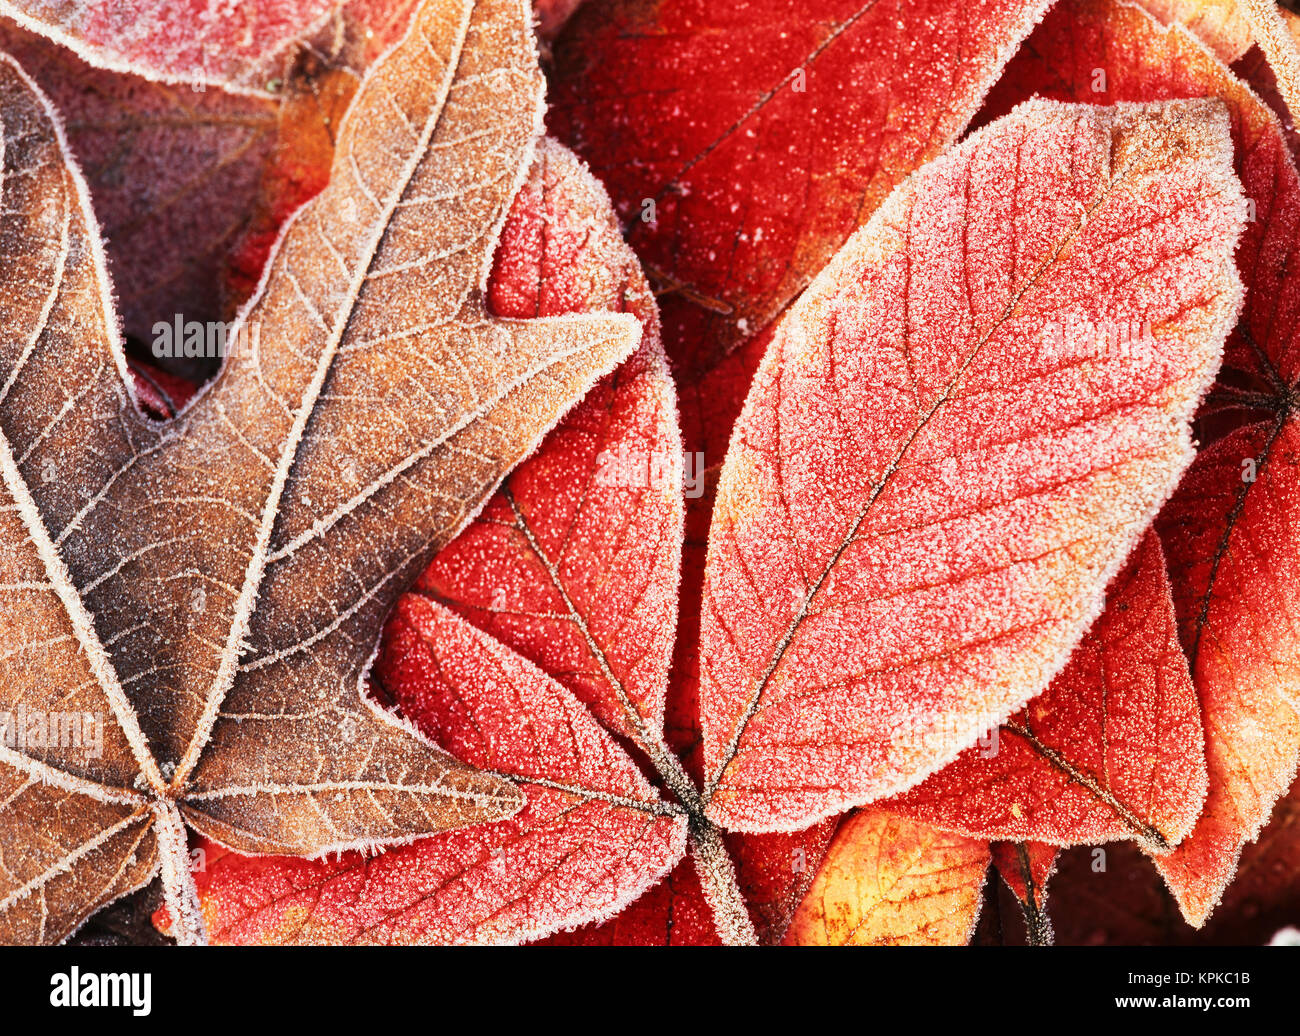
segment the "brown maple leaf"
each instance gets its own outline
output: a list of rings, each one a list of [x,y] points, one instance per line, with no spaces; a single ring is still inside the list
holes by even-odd
[[[257,295],[229,336],[224,372],[165,428],[138,413],[115,323],[97,226],[53,108],[13,61],[0,60],[1,241],[7,260],[0,274],[0,715],[0,942],[57,942],[100,907],[161,874],[169,908],[185,941],[205,936],[189,871],[184,824],[240,852],[312,854],[392,842],[510,815],[523,803],[513,783],[460,762],[370,704],[361,689],[381,619],[398,595],[568,407],[637,345],[639,326],[626,314],[513,321],[490,317],[481,298],[499,227],[530,162],[541,124],[542,89],[526,5],[520,0],[426,3],[403,42],[367,77],[341,130],[330,186],[286,228]]]

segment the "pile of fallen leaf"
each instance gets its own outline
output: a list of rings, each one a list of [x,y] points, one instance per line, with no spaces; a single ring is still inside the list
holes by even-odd
[[[257,0],[203,8],[161,0],[0,0],[0,929],[0,941],[619,944],[1264,943],[1300,919],[1300,362],[1299,62],[1290,13],[1262,0],[591,0]]]

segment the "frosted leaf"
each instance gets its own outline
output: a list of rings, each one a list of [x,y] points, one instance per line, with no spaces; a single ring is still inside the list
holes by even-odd
[[[1250,25],[1241,12],[1239,0],[1137,0],[1138,4],[1166,25],[1177,22],[1183,25],[1199,39],[1225,63],[1231,63],[1242,57],[1254,42]]]
[[[1200,822],[1174,852],[1157,860],[1188,922],[1203,925],[1233,878],[1239,854],[1262,827],[1294,778],[1300,755],[1300,723],[1297,719],[1300,589],[1294,581],[1297,513],[1294,394],[1300,381],[1300,339],[1295,332],[1300,311],[1294,267],[1285,261],[1300,232],[1300,181],[1281,126],[1261,101],[1181,26],[1164,27],[1131,5],[1091,0],[1057,7],[1008,70],[1007,81],[989,101],[997,110],[1032,92],[1067,100],[1091,98],[1089,78],[1094,67],[1105,69],[1110,100],[1155,101],[1173,97],[1215,95],[1228,107],[1242,188],[1251,202],[1236,260],[1246,292],[1240,321],[1227,341],[1222,371],[1197,416],[1200,453],[1156,523],[1167,556],[1182,641],[1202,708],[1210,789]]]
[[[436,549],[454,536],[507,473],[583,393],[636,347],[640,328],[626,315],[503,321],[487,312],[482,292],[500,225],[531,160],[540,122],[541,88],[526,6],[513,1],[425,5],[404,42],[367,77],[341,129],[331,186],[291,222],[240,327],[257,331],[171,425],[158,427],[135,411],[86,190],[47,102],[11,61],[0,66],[5,148],[2,178],[8,334],[0,348],[0,592],[7,600],[0,644],[0,712],[73,710],[100,718],[103,750],[85,752],[85,737],[1,747],[0,930],[5,942],[58,941],[98,907],[161,871],[179,936],[199,941],[204,928],[187,865],[182,822],[243,851],[314,854],[386,843],[515,814],[524,798],[510,781],[452,757],[368,702],[360,687],[383,615]],[[30,816],[47,811],[39,851],[28,851]],[[338,478],[340,457],[352,458],[361,487]],[[364,216],[347,223],[338,216],[349,198]],[[431,184],[464,185],[435,203]],[[508,343],[498,357],[485,347],[495,337]]]
[[[1191,460],[1189,419],[1212,378],[1241,297],[1231,255],[1241,228],[1240,189],[1232,171],[1226,111],[1213,100],[1103,109],[1031,101],[918,173],[857,234],[777,326],[738,423],[719,484],[704,589],[701,694],[709,818],[737,830],[793,830],[843,809],[905,790],[940,768],[1047,687],[1101,607],[1103,590]],[[1148,325],[1152,335],[1102,333]],[[1054,322],[1080,333],[1043,333]]]
[[[264,92],[293,42],[324,20],[340,0],[226,0],[198,5],[177,3],[172,0],[0,0],[0,14],[75,50],[82,57],[105,69],[143,75],[156,80],[190,85],[196,90],[220,86],[249,92]]]
[[[1042,840],[1060,845],[1093,844],[1124,838],[1137,840],[1154,853],[1166,853],[1192,830],[1204,804],[1207,782],[1200,708],[1181,647],[1167,573],[1158,537],[1149,531],[1107,590],[1107,606],[1048,689],[998,728],[985,733],[953,763],[886,805],[918,820],[986,839]]]
[[[960,945],[968,942],[977,921],[990,852],[988,843],[935,829],[875,808],[854,812],[841,823],[824,864],[795,915],[785,939],[785,945]]]

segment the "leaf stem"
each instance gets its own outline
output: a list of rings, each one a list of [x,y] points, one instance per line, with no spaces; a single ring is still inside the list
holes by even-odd
[[[207,945],[208,939],[197,890],[193,877],[185,826],[175,803],[169,800],[156,800],[153,807],[155,816],[154,827],[160,859],[161,878],[165,900],[172,922],[172,933],[178,945]]]
[[[758,945],[757,935],[737,881],[734,864],[722,838],[720,829],[697,813],[693,818],[690,842],[696,869],[706,899],[712,910],[718,934],[724,946]]]
[[[1241,7],[1255,38],[1274,73],[1279,91],[1285,102],[1293,123],[1300,125],[1300,54],[1276,4],[1269,0],[1243,0]]]
[[[687,811],[690,825],[690,846],[703,893],[712,911],[716,930],[724,945],[758,945],[758,939],[737,879],[735,866],[718,827],[704,815],[705,805],[693,781],[678,758],[662,739],[641,728],[644,737],[641,745],[667,786]]]
[[[1016,851],[1018,862],[1026,888],[1026,898],[1019,902],[1025,918],[1028,942],[1030,946],[1050,946],[1054,944],[1054,935],[1049,918],[1040,903],[1025,842],[1016,842]]]

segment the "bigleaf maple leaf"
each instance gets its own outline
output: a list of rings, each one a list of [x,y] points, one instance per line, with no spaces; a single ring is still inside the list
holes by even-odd
[[[313,854],[390,842],[515,814],[525,803],[516,785],[458,760],[373,706],[360,688],[381,619],[407,584],[476,511],[502,477],[589,386],[635,348],[640,329],[623,315],[524,321],[494,319],[483,305],[483,287],[500,223],[533,153],[543,98],[526,5],[518,0],[426,4],[403,42],[370,74],[341,130],[330,187],[287,225],[256,300],[244,311],[224,373],[165,428],[138,414],[115,326],[97,227],[53,109],[12,60],[1,64],[4,344],[0,348],[0,599],[0,705],[9,723],[0,755],[0,940],[52,942],[159,870],[180,936],[197,941],[205,934],[189,871],[185,825],[242,851]],[[67,716],[102,732],[102,743],[61,736]]]

